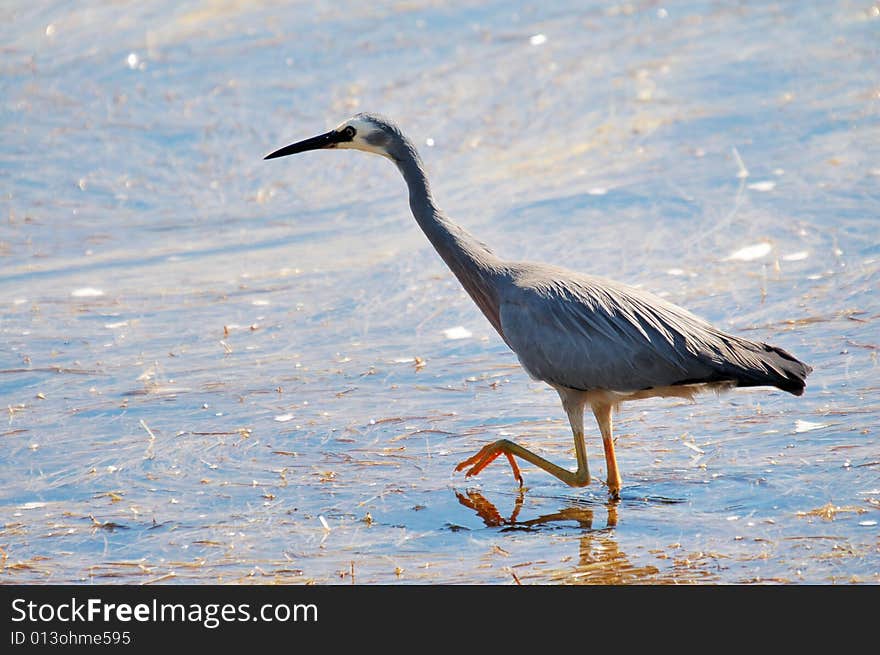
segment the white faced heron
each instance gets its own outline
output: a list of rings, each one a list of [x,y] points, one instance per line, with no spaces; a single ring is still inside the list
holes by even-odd
[[[420,227],[456,277],[531,377],[546,382],[558,392],[572,428],[578,468],[576,472],[569,471],[506,439],[493,442],[455,468],[476,475],[503,453],[520,485],[523,479],[513,456],[520,457],[576,488],[590,484],[583,424],[584,409],[589,404],[601,430],[607,469],[607,487],[612,497],[618,497],[621,486],[612,437],[612,410],[624,401],[655,397],[692,397],[699,391],[770,385],[799,396],[812,369],[781,348],[727,334],[683,309],[656,296],[620,283],[543,264],[505,261],[449,218],[435,205],[422,163],[414,146],[394,122],[378,115],[361,113],[324,134],[282,148],[264,158],[269,159],[316,149],[355,149],[384,156],[394,162],[407,182],[411,210]]]

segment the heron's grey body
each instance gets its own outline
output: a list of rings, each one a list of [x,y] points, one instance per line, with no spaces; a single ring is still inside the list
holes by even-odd
[[[573,428],[579,471],[573,474],[508,441],[495,442],[459,466],[475,464],[469,474],[477,473],[500,454],[506,454],[518,478],[519,473],[511,455],[521,456],[575,486],[589,483],[582,419],[584,407],[590,404],[599,423],[605,447],[609,488],[615,496],[620,486],[611,434],[611,408],[622,401],[657,396],[690,396],[703,389],[742,386],[773,386],[800,396],[811,368],[780,348],[726,334],[687,311],[652,294],[621,283],[548,265],[505,261],[436,208],[422,164],[414,146],[392,121],[373,114],[359,114],[325,135],[281,149],[267,158],[319,148],[355,148],[387,156],[398,166],[408,186],[411,211],[420,227],[487,319],[533,378],[546,382],[558,391]]]

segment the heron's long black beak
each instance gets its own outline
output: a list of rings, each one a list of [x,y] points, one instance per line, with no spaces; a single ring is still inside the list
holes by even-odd
[[[343,140],[342,135],[337,131],[333,130],[324,134],[307,139],[284,147],[264,157],[265,160],[286,156],[312,150],[334,147],[338,143]]]

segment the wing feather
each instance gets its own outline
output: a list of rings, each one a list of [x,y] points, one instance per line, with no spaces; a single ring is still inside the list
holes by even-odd
[[[781,349],[726,334],[685,310],[650,293],[608,280],[548,267],[537,269],[531,265],[524,274],[517,275],[500,298],[500,318],[504,336],[526,370],[536,379],[575,389],[631,392],[679,384],[728,381],[744,386],[773,385],[795,393],[802,392],[809,368]]]

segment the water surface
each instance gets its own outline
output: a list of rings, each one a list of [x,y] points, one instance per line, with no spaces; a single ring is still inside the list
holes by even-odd
[[[81,3],[15,3],[0,10],[2,111],[0,255],[0,394],[6,415],[0,431],[0,570],[6,582],[614,583],[880,582],[880,410],[877,377],[880,264],[880,11],[869,2],[799,3],[406,3]],[[620,504],[607,503],[598,430],[587,422],[594,484],[575,491],[528,465],[522,493],[502,463],[467,481],[453,467],[492,439],[513,438],[561,465],[575,463],[569,427],[554,391],[528,378],[429,245],[409,215],[404,184],[389,162],[354,152],[321,152],[265,163],[264,154],[367,110],[392,115],[420,146],[439,204],[505,257],[551,262],[651,289],[727,330],[788,348],[815,368],[801,399],[775,390],[745,390],[692,403],[656,399],[625,405],[615,420],[624,490]]]

